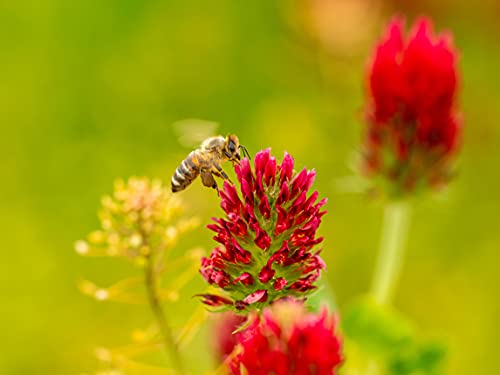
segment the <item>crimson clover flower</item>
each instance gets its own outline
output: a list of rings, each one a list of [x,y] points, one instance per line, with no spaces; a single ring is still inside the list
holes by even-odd
[[[336,317],[329,314],[325,308],[319,314],[307,313],[303,304],[296,301],[289,300],[279,302],[265,309],[262,316],[254,316],[250,326],[236,336],[238,343],[233,352],[228,358],[227,363],[232,375],[240,375],[244,374],[261,375],[273,374],[278,375],[301,375],[305,374],[326,375],[336,374],[336,369],[342,364],[342,346],[341,341],[336,332]]]
[[[431,20],[423,18],[416,22],[406,40],[403,35],[403,21],[395,18],[387,27],[386,34],[377,46],[369,68],[369,96],[366,108],[367,126],[364,144],[363,170],[370,176],[379,176],[389,180],[395,192],[410,192],[422,186],[438,187],[449,180],[451,173],[451,160],[459,147],[462,130],[459,117],[456,111],[457,75],[457,54],[453,46],[451,35],[447,33],[437,36],[433,35]]]
[[[207,226],[217,234],[213,237],[220,245],[214,249],[208,258],[203,258],[200,271],[207,282],[221,289],[224,295],[205,294],[200,296],[207,305],[240,311],[258,309],[279,299],[291,295],[302,299],[315,288],[314,284],[325,265],[319,254],[321,250],[313,250],[323,239],[315,234],[325,212],[320,209],[326,203],[326,199],[318,200],[318,192],[308,193],[315,178],[315,171],[304,169],[298,173],[294,172],[294,159],[286,152],[280,165],[267,149],[256,154],[253,171],[246,157],[235,169],[240,187],[241,196],[234,185],[225,183],[221,194],[221,206],[225,213],[224,218],[214,218],[215,223]]]
[[[232,352],[237,343],[237,339],[240,334],[241,333],[237,332],[240,327],[244,326],[248,317],[229,311],[218,314],[213,314],[214,322],[212,328],[211,342],[216,360],[220,363],[224,361]]]

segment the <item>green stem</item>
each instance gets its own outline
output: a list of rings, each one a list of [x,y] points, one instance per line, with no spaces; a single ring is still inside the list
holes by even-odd
[[[179,352],[178,347],[169,324],[166,319],[160,300],[158,290],[158,282],[155,271],[153,256],[151,254],[146,257],[146,262],[144,269],[145,282],[149,303],[152,310],[157,321],[166,351],[169,353],[173,365],[179,375],[185,374],[182,359]]]
[[[410,213],[411,209],[409,202],[401,200],[388,203],[385,207],[380,245],[371,291],[375,301],[382,305],[389,305],[392,299],[398,283],[403,263],[405,246],[407,236],[410,222]],[[380,369],[376,360],[369,360],[365,375],[376,375],[380,374]]]
[[[410,221],[410,204],[406,201],[395,201],[387,204],[384,211],[384,215],[380,247],[372,285],[372,294],[377,302],[381,304],[390,304],[398,283],[403,261],[405,245]]]

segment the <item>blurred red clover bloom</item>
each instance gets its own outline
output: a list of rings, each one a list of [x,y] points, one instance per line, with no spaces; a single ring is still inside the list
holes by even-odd
[[[395,19],[388,25],[385,36],[377,46],[369,68],[369,96],[366,108],[367,113],[367,128],[364,147],[363,170],[370,176],[380,175],[393,183],[397,192],[410,192],[422,185],[439,186],[448,181],[451,173],[450,162],[459,147],[462,129],[456,110],[456,97],[458,74],[456,65],[457,54],[453,46],[451,34],[445,33],[438,36],[433,35],[431,21],[423,17],[415,23],[407,39],[403,37],[403,20]]]
[[[241,199],[234,185],[225,183],[221,195],[221,206],[225,213],[225,218],[214,218],[215,223],[207,226],[217,234],[213,237],[220,245],[213,250],[209,258],[203,258],[200,272],[209,284],[215,285],[224,291],[223,296],[208,294],[201,295],[203,302],[209,305],[239,311],[258,309],[279,299],[290,295],[302,298],[315,288],[314,284],[325,265],[319,254],[320,250],[314,251],[313,247],[321,242],[322,238],[315,235],[323,215],[327,212],[321,210],[327,199],[318,200],[318,192],[308,193],[315,178],[315,172],[304,169],[298,173],[293,171],[294,163],[293,158],[286,152],[280,165],[267,149],[256,154],[253,171],[247,158],[235,167],[241,193]]]
[[[265,375],[269,374],[282,375],[302,375],[306,374],[325,375],[330,375],[334,374],[343,361],[341,341],[336,332],[336,318],[329,315],[325,308],[319,314],[307,313],[303,304],[299,302],[289,300],[279,302],[265,309],[262,316],[254,315],[251,325],[237,336],[238,344],[228,359],[228,365],[232,375],[239,375],[247,374],[256,375]]]
[[[231,311],[218,314],[213,314],[214,322],[212,327],[213,331],[210,340],[214,350],[215,357],[219,363],[223,362],[226,358],[233,350],[237,343],[238,335],[241,334],[235,332],[247,321],[247,317],[243,315],[237,314]]]

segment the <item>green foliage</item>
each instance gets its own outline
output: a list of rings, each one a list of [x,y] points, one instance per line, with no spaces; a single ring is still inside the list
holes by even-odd
[[[442,365],[446,352],[444,345],[438,342],[428,341],[420,342],[416,341],[411,343],[398,349],[390,359],[388,366],[389,373],[395,375],[408,375],[412,374],[429,375],[433,375],[442,374]]]
[[[445,349],[442,343],[420,338],[419,334],[408,320],[394,309],[377,304],[368,296],[355,301],[348,306],[342,317],[342,327],[347,337],[364,353],[382,363],[388,375],[434,375],[441,374],[441,365],[445,356]]]

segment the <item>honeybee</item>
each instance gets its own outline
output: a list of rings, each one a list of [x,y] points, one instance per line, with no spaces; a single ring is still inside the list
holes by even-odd
[[[249,155],[247,149],[239,143],[237,135],[229,135],[225,138],[222,136],[211,137],[202,142],[201,147],[193,151],[185,158],[176,170],[171,180],[171,186],[172,192],[177,192],[185,189],[199,175],[204,186],[210,187],[214,189],[218,192],[218,188],[214,175],[230,182],[231,181],[220,165],[227,160],[238,164],[241,159],[240,149],[244,157]]]

